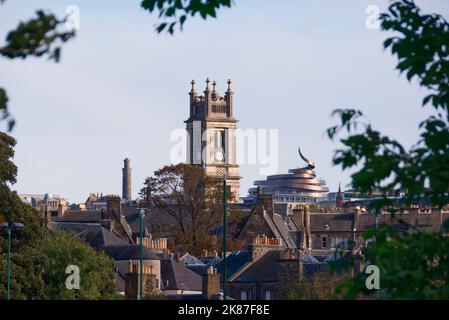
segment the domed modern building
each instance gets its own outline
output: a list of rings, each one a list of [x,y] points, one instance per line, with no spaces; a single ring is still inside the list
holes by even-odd
[[[327,194],[329,190],[324,180],[316,179],[315,168],[314,162],[304,157],[299,147],[298,149],[299,155],[304,162],[306,162],[307,166],[300,168],[290,169],[287,174],[280,174],[268,176],[265,180],[258,180],[254,182],[255,187],[249,189],[248,196],[243,198],[245,203],[252,203],[256,201],[258,192],[262,192],[273,196],[273,200],[277,203],[286,203],[309,204],[315,203],[327,200]]]

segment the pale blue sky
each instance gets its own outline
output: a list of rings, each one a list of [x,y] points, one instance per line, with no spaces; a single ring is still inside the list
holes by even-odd
[[[349,174],[331,165],[332,151],[338,146],[325,139],[324,130],[334,123],[329,116],[333,109],[350,107],[362,109],[376,127],[397,138],[408,146],[418,137],[417,125],[424,115],[419,103],[425,92],[398,75],[394,68],[396,60],[381,48],[386,34],[365,28],[366,5],[374,4],[384,8],[389,2],[385,0],[309,1],[272,1],[248,0],[236,1],[235,7],[221,11],[217,20],[204,21],[197,19],[187,21],[183,32],[173,36],[159,35],[154,32],[155,17],[140,9],[140,1],[89,1],[85,0],[24,2],[8,0],[0,8],[0,33],[2,37],[21,20],[32,17],[36,8],[46,8],[62,16],[67,5],[76,4],[80,9],[81,27],[75,39],[64,46],[60,64],[55,64],[44,60],[32,59],[21,61],[0,60],[0,85],[8,90],[11,110],[18,122],[12,134],[18,139],[15,161],[19,168],[18,183],[13,187],[21,193],[50,193],[63,195],[71,201],[84,201],[90,192],[121,193],[121,170],[125,154],[129,155],[133,169],[133,196],[137,194],[145,177],[169,162],[170,148],[169,134],[173,129],[185,127],[183,122],[188,116],[188,93],[191,79],[196,79],[200,90],[206,77],[217,80],[219,92],[224,92],[226,79],[232,78],[235,95],[235,112],[240,128],[279,129],[279,173],[301,165],[296,149],[299,144],[306,155],[317,162],[317,176],[326,180],[331,190],[349,182]],[[241,165],[241,196],[259,178],[257,165]],[[418,1],[425,9],[438,12],[448,18],[449,2],[445,0]]]

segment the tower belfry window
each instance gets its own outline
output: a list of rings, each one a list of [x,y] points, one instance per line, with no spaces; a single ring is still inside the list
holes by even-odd
[[[226,106],[224,105],[212,105],[212,112],[215,113],[226,113]]]
[[[216,130],[214,133],[214,137],[215,157],[215,161],[220,162],[224,162],[225,150],[225,134],[224,130]]]
[[[224,150],[225,144],[225,136],[224,131],[220,130],[216,130],[218,131],[215,131],[215,144],[216,148],[220,148]]]

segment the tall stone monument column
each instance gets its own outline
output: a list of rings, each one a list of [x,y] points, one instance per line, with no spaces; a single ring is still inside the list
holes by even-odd
[[[128,201],[130,201],[132,197],[131,188],[131,174],[132,170],[130,166],[130,161],[127,157],[125,160],[124,158],[124,167],[122,170],[122,198]]]

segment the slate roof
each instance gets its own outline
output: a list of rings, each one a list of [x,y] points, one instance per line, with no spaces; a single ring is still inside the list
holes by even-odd
[[[261,257],[252,263],[235,278],[231,282],[248,283],[273,282],[279,282],[279,277],[280,265],[279,258],[280,250],[270,250]],[[326,263],[321,263],[309,255],[309,263],[302,261],[304,262],[303,267],[304,276],[309,277],[315,274],[315,273],[324,271],[326,267]]]
[[[277,213],[269,214],[263,207],[259,206],[254,206],[252,211],[250,215],[242,218],[242,222],[237,225],[239,230],[236,234],[236,238],[245,233],[248,226],[255,223],[265,223],[268,227],[274,237],[282,239],[282,245],[291,248],[295,248],[299,245],[300,235],[300,231],[295,223],[291,219],[289,215],[281,215]],[[255,221],[260,220],[260,222]]]
[[[312,232],[324,232],[328,233],[333,232],[352,232],[352,228],[355,226],[357,231],[364,231],[376,226],[376,215],[368,213],[363,213],[359,214],[358,222],[354,226],[354,213],[310,213]],[[403,213],[396,216],[407,223],[414,224],[417,216],[418,220],[418,226],[421,231],[437,232],[440,231],[441,220],[444,221],[449,218],[447,213],[434,213]],[[393,226],[398,230],[405,230],[406,226],[400,223],[397,219],[393,219],[390,214],[380,214],[378,217],[378,224],[388,224]],[[293,214],[291,217],[296,225],[299,226],[302,224],[301,218],[302,214]]]
[[[289,216],[282,216],[278,214],[274,213],[273,214],[272,219],[282,238],[285,243],[286,246],[290,248],[296,248],[297,246],[297,241],[296,237],[298,233],[298,230],[295,224],[291,221]]]
[[[99,224],[93,223],[67,222],[56,222],[52,221],[50,227],[53,231],[54,230],[72,231],[91,246],[96,249],[100,249],[104,246],[111,245],[128,244],[128,242],[124,240],[119,237],[114,233],[106,229]]]
[[[115,287],[116,291],[121,292],[125,292],[125,280],[121,274],[120,273],[116,273],[115,280]]]
[[[305,254],[300,258],[301,262],[309,264],[318,263],[320,262],[317,259],[311,255],[307,253]]]
[[[315,213],[310,215],[312,231],[317,232],[317,231],[326,232],[351,232],[353,227],[353,213]]]
[[[185,267],[183,264],[172,259],[161,259],[161,272],[162,288],[165,290],[175,290],[198,291],[202,291],[202,277]]]
[[[248,282],[252,283],[257,282],[274,282],[278,281],[278,268],[279,250],[271,250],[258,259],[232,281],[233,282]]]
[[[172,295],[168,296],[168,300],[195,300],[193,301],[200,300],[204,300],[202,294],[189,294],[187,295]],[[224,300],[223,297],[223,293],[220,292],[219,294],[216,294],[212,296],[209,300]],[[227,300],[236,300],[231,297],[227,296]]]
[[[226,260],[227,268],[227,274],[229,278],[243,266],[251,260],[251,253],[248,251],[235,251],[228,255]],[[217,271],[218,273],[222,274],[223,266],[223,261],[222,261],[216,265]]]
[[[65,222],[51,221],[50,226],[50,230],[55,231],[59,230],[68,231],[72,231],[76,233],[77,234],[82,233],[86,234],[89,230],[94,229],[96,229],[100,227],[100,223],[92,223],[70,222]]]
[[[52,218],[53,221],[58,222],[97,222],[97,223],[101,221],[101,213],[100,211],[90,210],[69,210],[65,211],[64,215],[60,217],[56,217]]]
[[[177,223],[174,218],[167,213],[165,209],[161,208],[150,208],[147,212],[144,219],[144,224],[146,228],[148,228],[149,232],[153,232],[151,226],[156,225],[172,225]],[[125,212],[124,214],[125,218],[133,233],[139,232],[140,227],[139,218],[139,210],[134,207],[123,206],[122,208]]]
[[[197,274],[201,276],[207,272],[208,268],[208,266],[204,265],[199,266],[197,265],[186,265],[186,267]]]
[[[108,230],[103,227],[101,227],[96,230],[93,230],[87,233],[85,238],[88,243],[93,247],[97,249],[99,249],[105,246],[116,245],[124,245],[129,244],[128,242],[120,238],[112,232]]]
[[[117,261],[124,260],[135,260],[140,259],[140,245],[136,244],[121,244],[117,245],[111,245],[105,246],[101,249],[108,255],[112,258]],[[147,248],[143,246],[143,260],[160,260],[159,256],[151,251]]]

